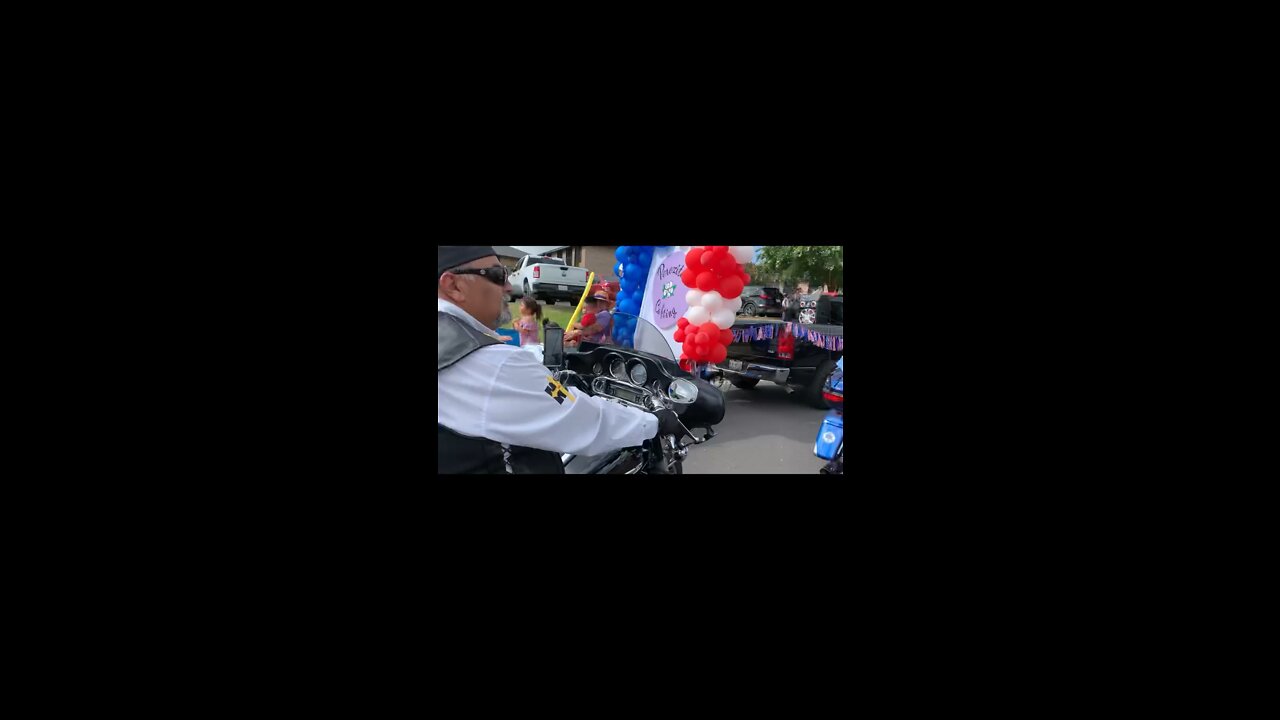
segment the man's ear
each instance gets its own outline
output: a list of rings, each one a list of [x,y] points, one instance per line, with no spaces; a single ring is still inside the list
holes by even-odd
[[[442,279],[440,283],[440,288],[450,300],[459,301],[463,299],[463,294],[457,276],[451,276],[446,279]]]

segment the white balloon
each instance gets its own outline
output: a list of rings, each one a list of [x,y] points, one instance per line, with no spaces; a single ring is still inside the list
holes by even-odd
[[[686,294],[686,304],[691,307],[702,305],[703,292],[697,288],[689,290]]]
[[[723,330],[731,328],[735,321],[735,315],[734,311],[727,308],[722,308],[711,314],[711,321],[715,323],[716,327]],[[694,322],[691,318],[689,322]]]
[[[701,325],[707,322],[711,319],[711,315],[709,311],[700,305],[696,306],[691,306],[688,310],[685,316],[692,325]]]
[[[723,307],[725,301],[719,292],[714,290],[703,294],[700,304],[713,313]]]
[[[742,302],[741,295],[737,297],[725,300],[722,307],[730,309],[736,313],[742,306]]]
[[[754,248],[751,246],[729,246],[729,252],[732,257],[740,263],[745,264],[751,262],[754,256]]]

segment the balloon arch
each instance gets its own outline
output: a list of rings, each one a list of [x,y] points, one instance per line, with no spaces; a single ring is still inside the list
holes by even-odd
[[[687,312],[678,321],[673,340],[681,345],[680,365],[690,371],[699,364],[724,362],[733,337],[730,329],[742,304],[741,292],[751,279],[741,266],[751,261],[754,255],[753,246],[712,246],[690,246],[685,256],[685,269],[679,277],[686,289]],[[615,255],[618,262],[615,271],[621,281],[615,310],[623,314],[639,316],[655,246],[619,246]],[[634,337],[635,319],[623,316],[614,324],[613,340],[621,345],[630,345]]]

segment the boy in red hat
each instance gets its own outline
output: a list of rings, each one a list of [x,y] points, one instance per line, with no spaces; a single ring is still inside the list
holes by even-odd
[[[577,326],[566,333],[565,345],[576,345],[583,341],[592,342],[598,344],[608,344],[610,339],[612,319],[608,309],[609,304],[607,295],[603,292],[597,292],[586,299],[582,316]]]

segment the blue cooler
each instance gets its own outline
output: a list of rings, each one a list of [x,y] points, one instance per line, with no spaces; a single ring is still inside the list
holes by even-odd
[[[506,344],[509,344],[519,346],[520,344],[519,330],[500,328],[495,331],[506,338]]]
[[[832,414],[829,414],[823,421],[815,441],[814,454],[819,457],[826,460],[833,460],[839,455],[842,448],[843,436],[843,417]]]

